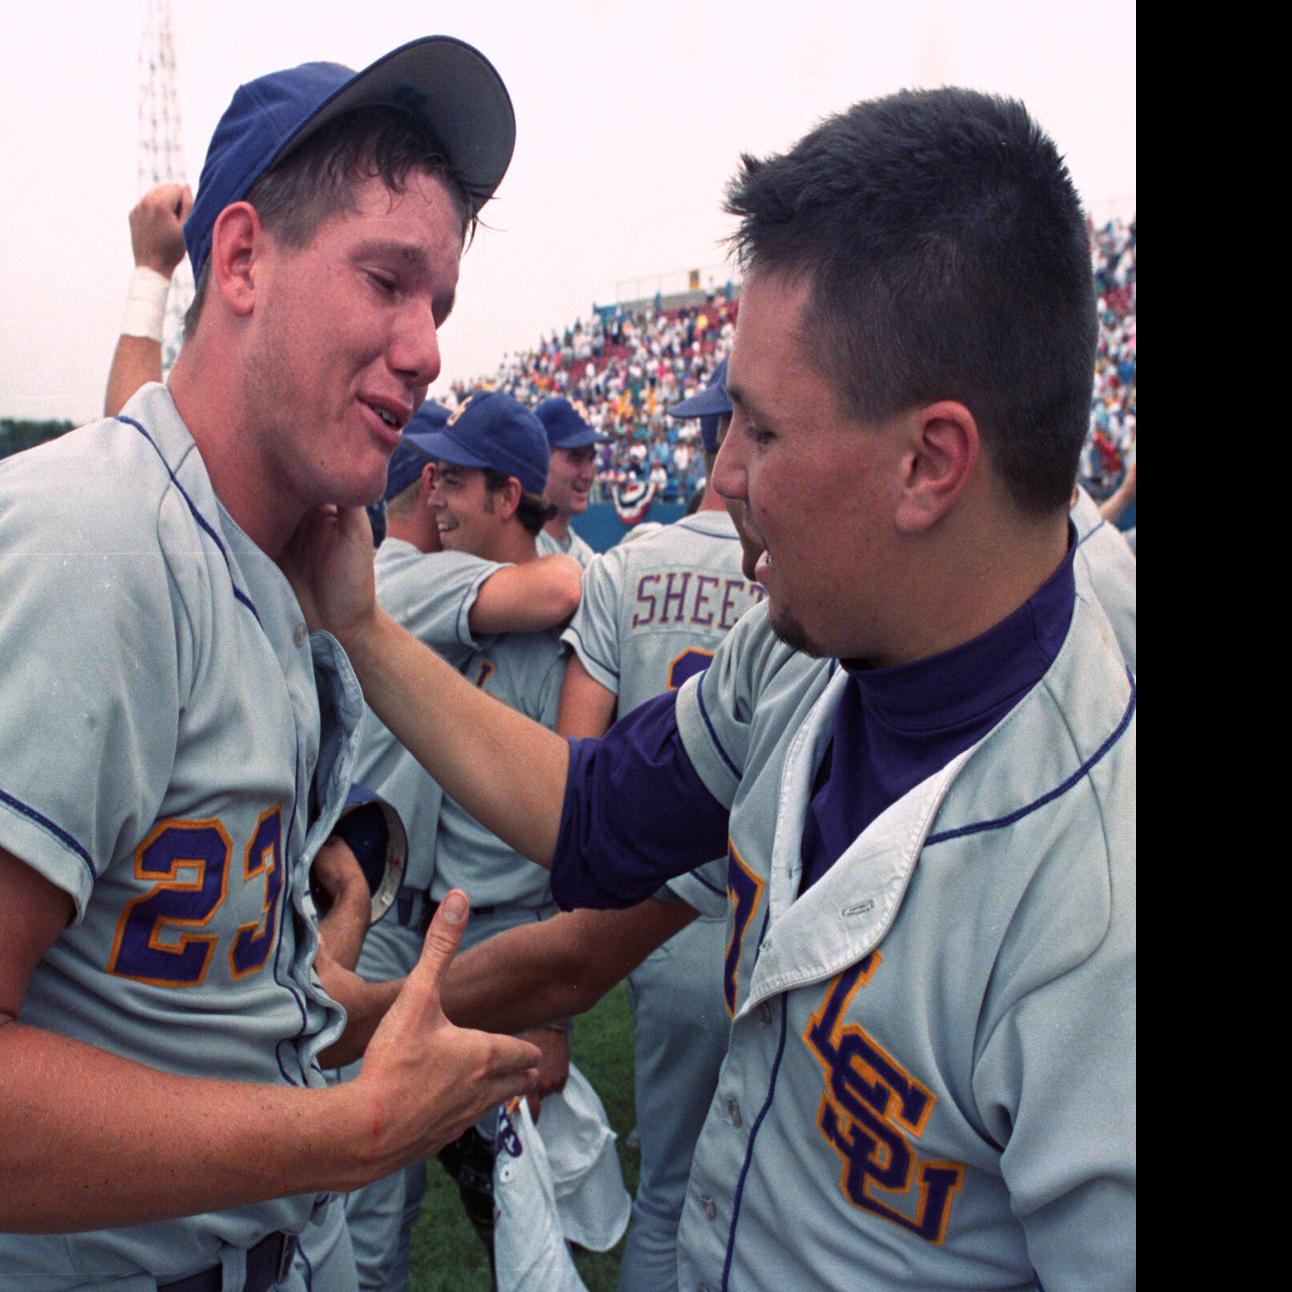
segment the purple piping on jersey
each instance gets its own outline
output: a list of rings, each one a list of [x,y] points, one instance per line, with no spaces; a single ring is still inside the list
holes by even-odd
[[[1101,519],[1097,525],[1093,527],[1090,531],[1077,542],[1076,546],[1079,547],[1095,534],[1108,523],[1106,519]]]
[[[1000,818],[975,823],[930,835],[924,842],[925,849],[941,842],[1008,826],[1060,797],[1075,786],[1111,749],[1120,739],[1128,727],[1136,706],[1136,685],[1134,676],[1128,668],[1127,674],[1131,687],[1130,699],[1119,725],[1092,756],[1061,784],[1032,802]]]
[[[741,770],[729,755],[723,746],[707,710],[704,699],[704,681],[709,675],[707,668],[700,682],[696,685],[696,692],[701,714],[709,734],[712,744],[738,781],[741,776]]]
[[[258,624],[261,622],[256,608],[250,599],[237,585],[233,577],[232,567],[229,557],[221,540],[212,526],[201,514],[181,484],[156,443],[140,423],[129,417],[118,415],[116,420],[132,426],[142,435],[158,454],[172,482],[183,498],[196,522],[205,531],[215,544],[225,562],[230,577],[233,595],[248,608],[256,619]]]
[[[613,675],[617,681],[620,677],[620,673],[608,663],[600,659],[594,652],[589,649],[577,629],[571,626],[568,631],[577,639],[582,652],[595,663],[609,674]]]
[[[733,1197],[733,1208],[727,1243],[727,1249],[720,1286],[721,1292],[727,1292],[734,1253],[736,1231],[746,1178],[751,1167],[756,1138],[763,1122],[773,1104],[777,1079],[786,1044],[788,1011],[782,997],[781,1002],[782,1023],[778,1047],[772,1069],[767,1096],[750,1132],[745,1158]],[[763,941],[760,934],[759,945]]]
[[[86,866],[89,871],[92,884],[98,877],[91,858],[87,850],[73,837],[35,809],[0,789],[0,802],[4,802],[51,834],[73,852]]]
[[[288,905],[287,895],[290,888],[290,878],[285,874],[284,881],[279,888],[278,937],[274,955],[273,971],[275,982],[285,989],[297,1007],[301,1017],[301,1027],[293,1041],[281,1040],[275,1045],[275,1058],[282,1076],[289,1085],[296,1086],[301,1084],[289,1074],[282,1058],[281,1047],[291,1043],[299,1064],[299,1052],[294,1043],[304,1035],[308,1024],[308,1014],[303,1001],[291,983],[281,976],[279,971],[284,942],[283,930],[285,918],[295,916],[294,908]],[[291,814],[283,842],[283,866],[287,867],[287,859],[290,855],[290,839],[295,827],[295,805],[293,801]],[[293,939],[299,938],[299,930],[293,922]]]

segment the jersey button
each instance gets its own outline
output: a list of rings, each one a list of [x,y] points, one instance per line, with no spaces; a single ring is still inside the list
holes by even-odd
[[[298,648],[302,647],[305,643],[308,637],[308,630],[306,625],[303,621],[297,623],[293,631],[293,643]]]
[[[733,1097],[727,1099],[726,1107],[727,1113],[727,1118],[731,1125],[739,1128],[742,1124],[742,1117],[737,1100]]]
[[[773,1019],[772,1009],[769,1003],[765,1001],[760,1003],[758,1010],[758,1015],[761,1023],[765,1025],[770,1024]]]

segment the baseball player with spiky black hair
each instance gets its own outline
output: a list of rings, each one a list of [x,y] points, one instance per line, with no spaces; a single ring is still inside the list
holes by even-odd
[[[596,445],[603,442],[589,423],[587,412],[581,404],[558,395],[542,400],[534,409],[547,434],[551,455],[551,462],[545,495],[556,511],[537,537],[539,555],[566,554],[575,557],[585,568],[595,554],[594,549],[572,529],[571,517],[587,513],[591,489],[596,477]]]
[[[358,506],[379,495],[399,433],[440,368],[437,331],[451,310],[466,233],[507,168],[515,133],[510,100],[493,67],[467,44],[431,36],[395,50],[362,72],[318,62],[261,77],[239,88],[214,134],[184,234],[198,285],[185,345],[166,386],[146,384],[119,414],[0,463],[1,729],[8,744],[0,779],[0,1262],[5,1286],[251,1292],[285,1286],[298,1235],[308,1227],[329,1239],[310,1275],[313,1288],[344,1292],[356,1285],[337,1195],[437,1150],[491,1105],[532,1085],[538,1053],[520,1040],[455,1030],[438,1007],[439,980],[468,916],[462,893],[446,898],[408,981],[371,987],[343,969],[321,941],[308,870],[346,803],[363,698],[336,640],[310,632],[278,562],[301,518],[318,506]],[[358,1080],[329,1088],[321,1070],[366,1050]]]
[[[1134,679],[1082,568],[1068,510],[1088,421],[1096,322],[1086,220],[1059,152],[1018,102],[949,87],[889,95],[824,120],[784,156],[745,159],[727,195],[745,279],[727,383],[735,413],[710,484],[741,507],[767,597],[730,631],[707,670],[620,719],[602,739],[567,742],[488,700],[424,653],[373,606],[365,526],[349,513],[315,522],[329,549],[302,549],[292,572],[310,611],[346,642],[372,705],[453,796],[551,874],[562,907],[646,906],[666,879],[725,851],[729,918],[722,984],[732,1032],[693,1161],[678,1241],[679,1286],[716,1292],[783,1292],[785,1288],[1130,1289],[1135,1283],[1134,1016]],[[622,953],[589,949],[587,977]],[[530,998],[524,974],[506,983],[511,998]]]

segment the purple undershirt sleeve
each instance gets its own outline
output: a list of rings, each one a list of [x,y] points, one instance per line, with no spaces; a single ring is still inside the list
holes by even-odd
[[[685,752],[675,718],[675,693],[666,693],[647,702],[618,721],[601,739],[570,739],[571,758],[551,879],[553,897],[561,909],[627,907],[652,896],[666,880],[687,872],[726,852],[728,812],[702,783]]]

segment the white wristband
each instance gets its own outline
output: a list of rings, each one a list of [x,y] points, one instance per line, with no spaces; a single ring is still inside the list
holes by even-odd
[[[170,280],[159,272],[144,266],[137,266],[134,270],[129,286],[125,314],[121,330],[123,334],[146,338],[160,343],[163,338],[163,323]]]

